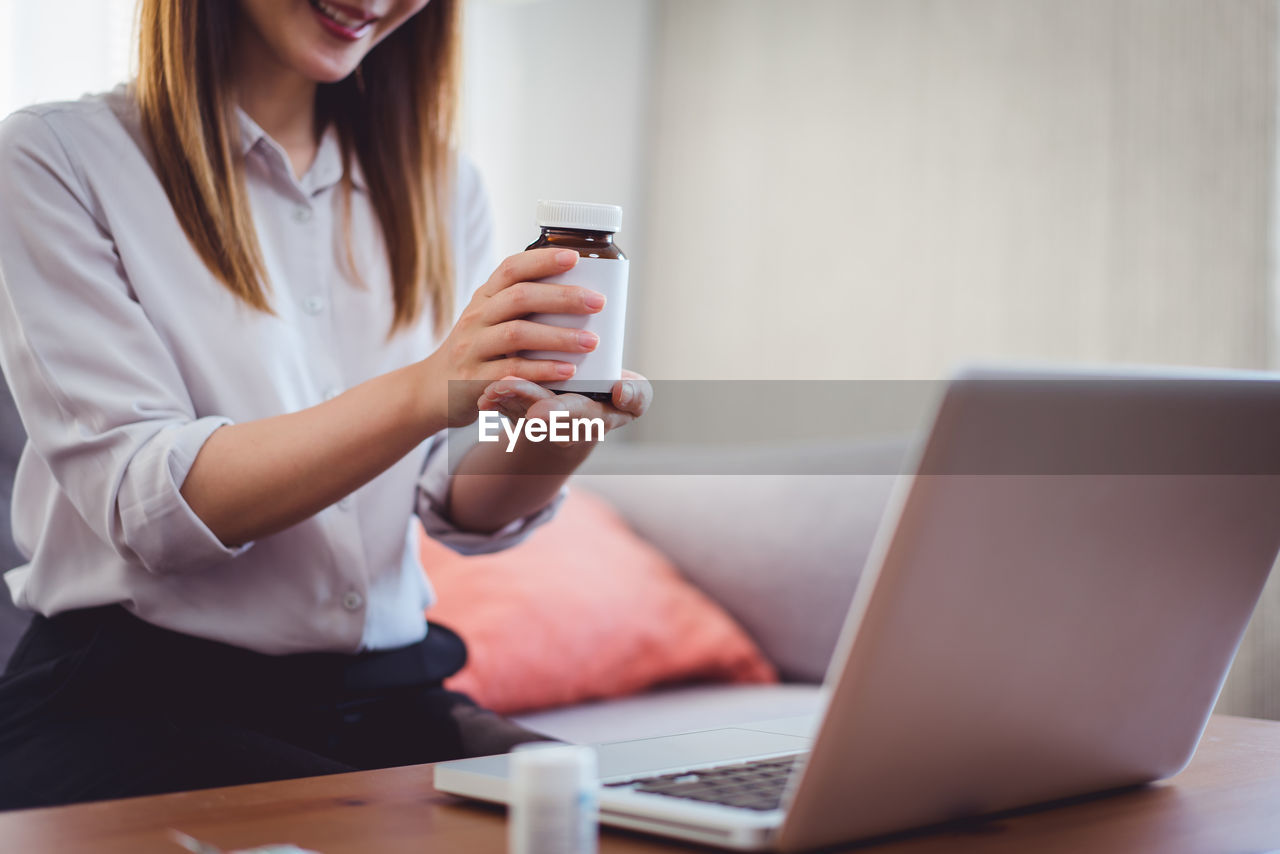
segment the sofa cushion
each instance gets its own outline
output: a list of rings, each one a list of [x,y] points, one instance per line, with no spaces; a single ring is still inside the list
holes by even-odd
[[[785,680],[817,682],[823,677],[896,476],[888,473],[899,468],[908,446],[906,440],[818,447],[775,447],[759,452],[729,446],[615,447],[608,474],[582,474],[576,481],[607,497],[640,535],[667,554],[689,580],[723,606],[752,636]],[[757,453],[765,470],[791,473],[755,474],[751,465]],[[679,471],[727,470],[743,471],[739,474],[683,474]],[[821,471],[865,471],[869,474],[825,474]]]
[[[664,683],[688,681],[753,682],[776,681],[776,672],[751,640],[720,607],[687,582],[660,552],[634,535],[606,502],[578,488],[571,491],[557,518],[533,533],[527,541],[501,553],[464,557],[423,536],[422,561],[440,597],[428,616],[454,629],[468,642],[469,664],[445,684],[500,712],[522,711],[633,693]]]
[[[659,736],[771,719],[816,714],[822,706],[823,692],[818,685],[792,683],[769,685],[699,685],[674,687],[620,699],[586,704],[517,716],[516,721],[538,732],[573,743],[593,743]]]

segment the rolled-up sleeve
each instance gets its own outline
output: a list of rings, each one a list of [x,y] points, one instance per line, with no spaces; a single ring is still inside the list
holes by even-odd
[[[92,530],[121,556],[156,573],[197,570],[232,558],[250,546],[226,547],[193,512],[179,491],[197,454],[210,435],[230,419],[197,416],[173,356],[133,295],[104,217],[59,138],[44,116],[20,111],[0,124],[0,355],[0,360],[34,452]]]
[[[425,463],[418,484],[416,513],[429,536],[463,555],[485,554],[506,549],[524,540],[531,532],[554,516],[567,493],[567,487],[562,487],[547,505],[533,513],[513,521],[493,533],[479,533],[462,530],[452,523],[445,511],[451,480],[448,445],[445,433],[440,433],[431,439]]]

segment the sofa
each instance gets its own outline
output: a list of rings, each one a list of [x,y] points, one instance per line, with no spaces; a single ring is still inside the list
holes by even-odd
[[[573,482],[609,500],[635,532],[668,556],[687,580],[725,609],[746,631],[779,672],[778,684],[670,686],[623,698],[543,710],[517,717],[526,726],[568,741],[588,743],[671,733],[753,720],[807,714],[822,706],[821,682],[895,477],[889,474],[828,474],[832,471],[890,472],[897,469],[909,443],[892,440],[774,447],[612,445]],[[1273,578],[1247,634],[1219,704],[1219,711],[1280,719],[1280,585]],[[8,534],[9,488],[23,438],[10,400],[0,395],[0,557],[5,568],[20,562]],[[6,660],[26,618],[0,595],[0,661]]]
[[[898,467],[906,446],[901,440],[843,445],[808,444],[767,449],[727,446],[615,446],[587,467],[609,473],[577,475],[572,484],[608,499],[638,535],[667,555],[687,580],[721,606],[740,624],[778,671],[780,682],[772,685],[687,685],[659,688],[640,695],[517,716],[524,725],[564,740],[585,743],[650,736],[815,712],[822,702],[821,683],[893,482],[891,474],[833,475],[828,470],[892,471]],[[684,474],[711,469],[715,474]]]

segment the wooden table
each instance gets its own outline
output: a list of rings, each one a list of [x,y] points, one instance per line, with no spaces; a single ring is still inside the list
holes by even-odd
[[[0,852],[7,854],[88,854],[180,854],[181,849],[167,838],[172,827],[228,849],[286,841],[327,854],[420,854],[424,852],[505,852],[505,814],[498,809],[467,804],[433,790],[433,766],[426,765],[47,809],[0,813]],[[965,852],[1122,852],[1261,852],[1280,848],[1280,723],[1229,717],[1214,717],[1189,768],[1171,780],[1129,792],[899,838],[861,849],[879,854],[961,854]],[[612,830],[602,831],[601,851],[613,854],[662,850],[707,851]]]

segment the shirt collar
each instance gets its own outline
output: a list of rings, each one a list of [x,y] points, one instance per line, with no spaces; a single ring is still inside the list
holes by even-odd
[[[243,157],[260,142],[269,138],[265,131],[240,107],[236,105],[235,114],[238,125],[238,132],[239,154]]]
[[[344,170],[341,144],[335,127],[329,123],[321,137],[315,158],[309,169],[296,183],[309,194],[314,194],[330,188],[341,180]],[[238,152],[243,158],[256,148],[273,149],[280,166],[292,177],[286,154],[281,146],[238,105],[235,109],[238,125]],[[362,191],[367,189],[365,178],[357,158],[353,155],[350,160],[349,172],[353,185]]]

